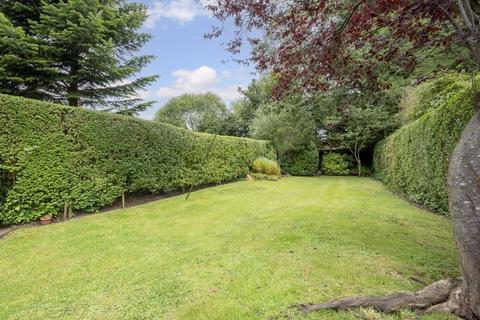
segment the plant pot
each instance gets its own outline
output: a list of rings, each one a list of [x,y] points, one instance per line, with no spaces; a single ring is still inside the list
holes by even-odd
[[[52,220],[52,217],[41,217],[40,220],[40,224],[42,225],[46,225],[51,224]]]

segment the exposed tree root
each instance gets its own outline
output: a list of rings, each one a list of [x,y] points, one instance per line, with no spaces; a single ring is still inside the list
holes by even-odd
[[[397,293],[382,297],[356,297],[339,300],[336,300],[318,304],[302,304],[297,307],[303,312],[307,314],[316,311],[329,309],[332,310],[346,310],[358,308],[372,308],[385,313],[393,313],[405,309],[423,312],[445,312],[454,314],[461,317],[470,318],[466,315],[462,305],[463,297],[463,283],[461,278],[455,279],[447,279],[436,282],[415,293]]]

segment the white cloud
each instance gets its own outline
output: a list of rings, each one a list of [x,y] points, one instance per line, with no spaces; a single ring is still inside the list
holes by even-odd
[[[236,85],[238,86],[229,86],[225,88],[214,88],[211,91],[221,97],[224,101],[229,102],[231,102],[235,100],[238,100],[241,96],[239,89],[245,89],[244,86]]]
[[[157,96],[162,97],[171,97],[186,93],[198,93],[207,90],[217,83],[219,79],[218,74],[215,69],[206,66],[202,66],[194,70],[187,70],[181,69],[172,72],[172,76],[176,78],[174,84],[170,86],[161,87],[156,93]]]
[[[216,70],[207,66],[202,66],[194,70],[188,70],[182,69],[173,71],[172,75],[175,79],[174,83],[169,86],[163,86],[156,91],[154,95],[160,98],[169,98],[188,93],[202,93],[211,92],[217,94],[223,99],[228,102],[239,98],[241,94],[237,91],[240,86],[230,86],[222,88],[217,87],[220,77]]]
[[[184,94],[196,94],[210,92],[218,95],[228,104],[242,97],[238,88],[245,89],[245,85],[235,85],[235,82],[244,84],[247,82],[237,78],[242,78],[244,74],[248,74],[242,70],[231,71],[225,70],[218,72],[214,69],[205,65],[193,70],[180,69],[172,72],[174,79],[170,85],[164,86],[154,90],[143,91],[139,92],[139,97],[146,100],[154,100],[158,102],[155,106],[141,113],[139,116],[145,119],[153,119],[155,112],[169,99]],[[228,78],[230,78],[227,85],[222,83]]]
[[[195,0],[171,0],[167,2],[163,1],[155,1],[152,7],[149,8],[149,16],[144,25],[148,28],[154,28],[157,22],[162,19],[172,19],[176,21],[181,24],[192,21],[195,17],[200,16],[208,16],[208,12],[203,8],[205,4],[203,1],[201,4],[196,3]]]

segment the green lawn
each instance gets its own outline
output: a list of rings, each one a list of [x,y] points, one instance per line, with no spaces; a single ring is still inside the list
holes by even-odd
[[[381,184],[372,179],[351,177],[291,178],[275,182],[239,182],[194,192],[187,202],[182,195],[132,208],[87,217],[45,227],[17,230],[0,241],[0,319],[264,319],[283,314],[295,319],[356,319],[356,313],[323,312],[306,317],[287,307],[298,302],[316,302],[353,295],[379,295],[401,290],[415,290],[423,287],[411,277],[428,283],[458,273],[455,248],[448,219],[421,210],[388,192]],[[358,311],[370,319],[451,319],[440,314],[415,318],[409,313],[386,317],[368,310]]]

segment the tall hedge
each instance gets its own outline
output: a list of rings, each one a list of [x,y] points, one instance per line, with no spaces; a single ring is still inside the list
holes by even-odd
[[[0,183],[0,224],[11,224],[32,221],[46,214],[58,215],[62,211],[65,203],[69,203],[75,211],[91,211],[111,203],[124,192],[159,192],[173,190],[184,186],[214,183],[245,176],[256,157],[274,158],[274,150],[270,142],[221,136],[217,138],[208,160],[204,165],[200,165],[213,136],[195,133],[168,125],[129,117],[66,107],[22,98],[0,95]]]
[[[376,146],[374,158],[374,165],[377,176],[393,189],[405,193],[413,200],[443,214],[448,214],[447,176],[450,158],[464,128],[474,113],[472,97],[471,81],[466,76],[450,74],[439,79],[420,85],[412,91],[412,105],[407,106],[410,122]],[[417,113],[416,118],[410,116]],[[415,109],[419,112],[411,112]]]

